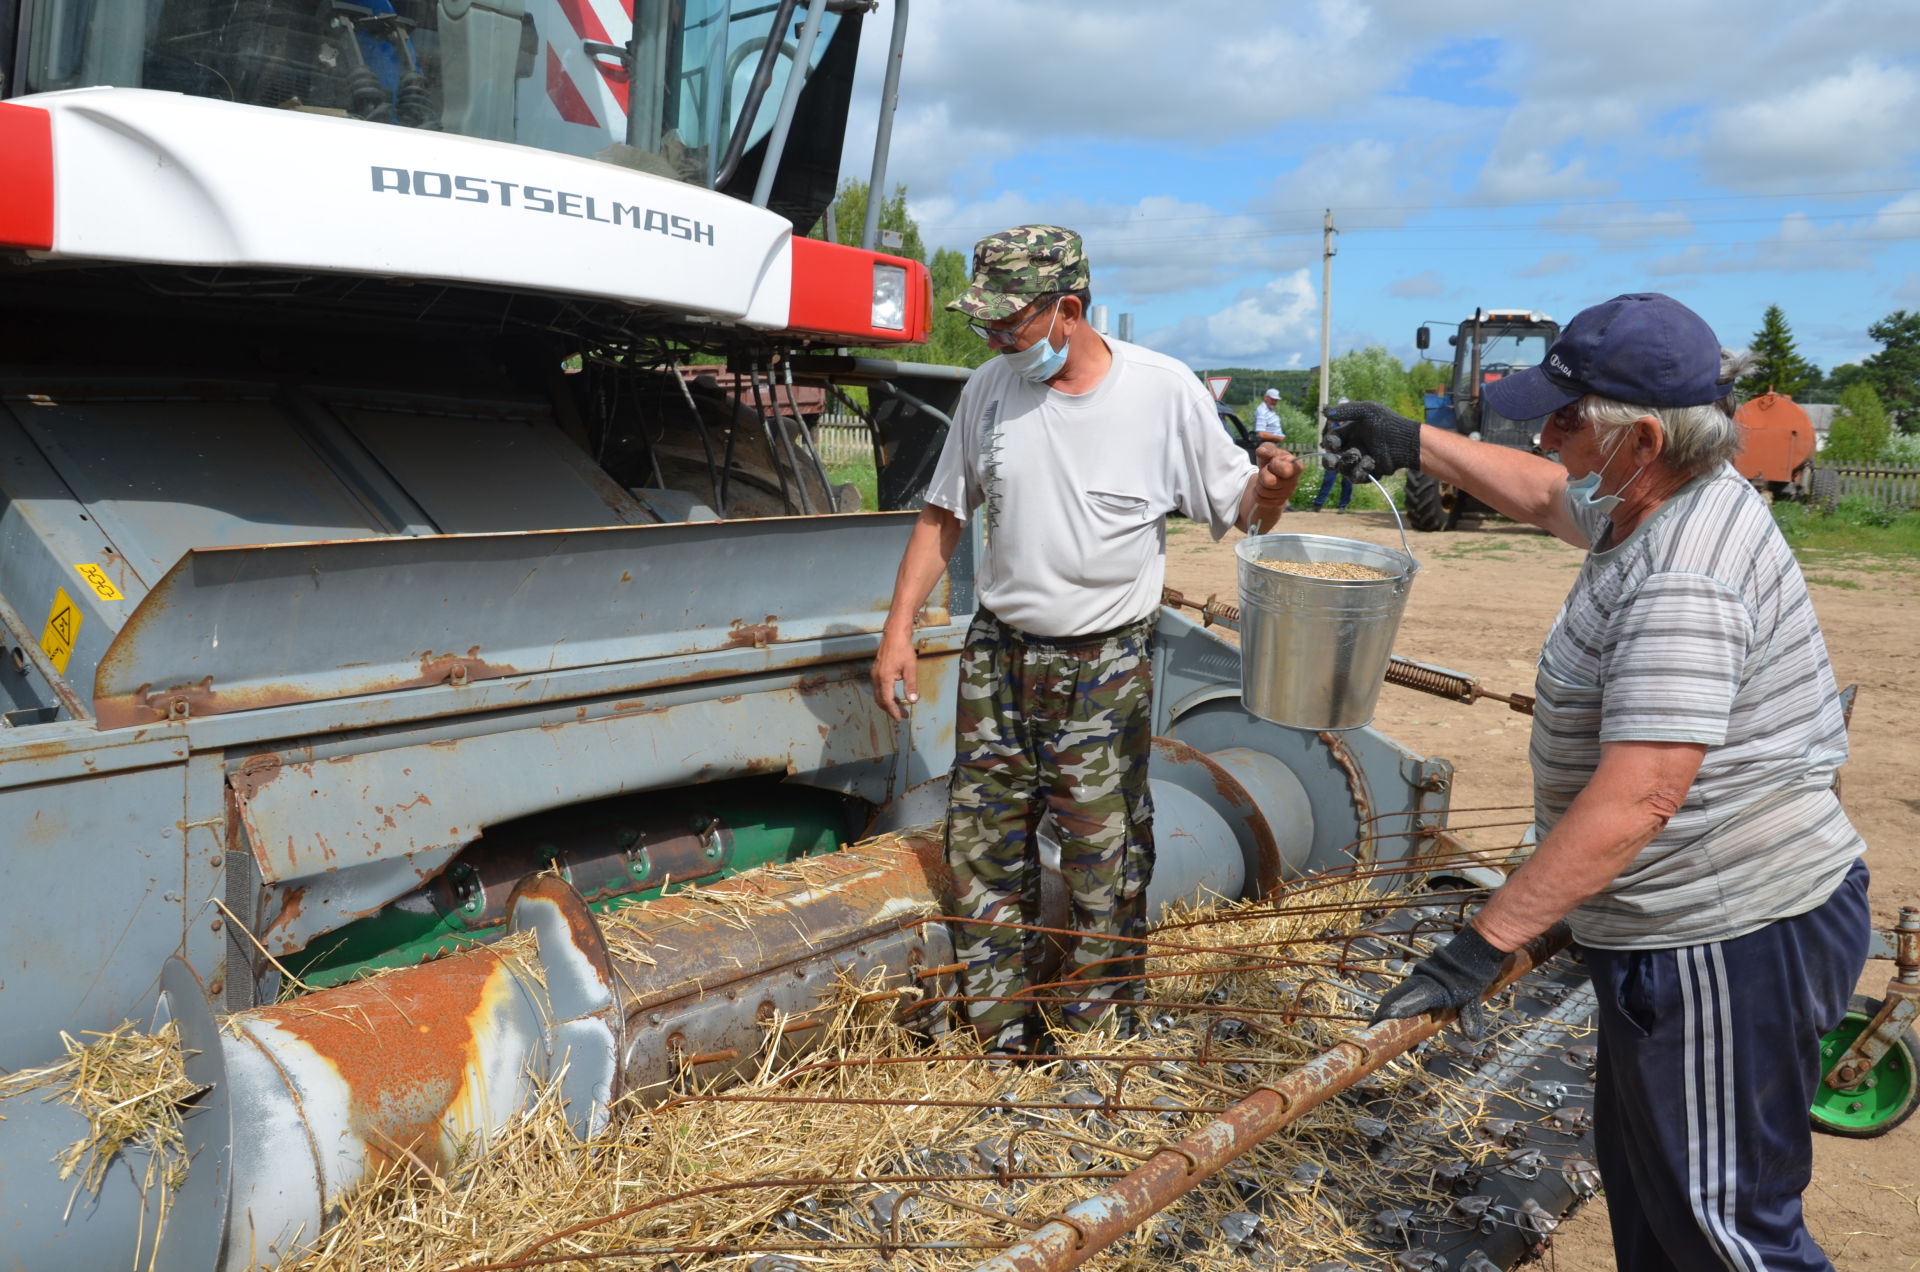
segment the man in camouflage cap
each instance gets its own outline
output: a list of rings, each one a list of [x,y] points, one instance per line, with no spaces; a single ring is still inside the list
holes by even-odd
[[[974,248],[972,284],[949,303],[947,308],[961,313],[977,324],[1001,323],[1037,299],[1089,290],[1089,271],[1080,235],[1058,226],[1032,225],[1018,227],[982,240]]]
[[[970,1021],[990,1051],[1031,1052],[1046,1042],[1039,1004],[1054,1004],[1063,1023],[1077,1031],[1109,1024],[1114,1003],[1139,997],[1138,967],[1154,851],[1147,778],[1152,702],[1151,641],[1164,574],[1164,518],[1176,509],[1221,536],[1230,527],[1269,528],[1299,481],[1301,465],[1275,447],[1263,447],[1258,468],[1222,433],[1212,398],[1191,370],[1168,356],[1102,336],[1087,322],[1091,279],[1080,235],[1062,227],[1030,224],[987,237],[975,247],[971,285],[950,303],[1000,355],[975,372],[965,388],[902,561],[871,679],[878,702],[896,721],[919,696],[913,621],[976,510],[985,517],[985,552],[978,571],[979,605],[962,658],[946,833]],[[1020,930],[1041,921],[1042,820],[1049,818],[1078,940],[1056,980],[1035,981],[1046,947]]]

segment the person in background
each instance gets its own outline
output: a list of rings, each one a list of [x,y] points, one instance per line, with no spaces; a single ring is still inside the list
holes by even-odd
[[[1029,224],[990,236],[975,246],[971,286],[950,304],[1000,356],[978,369],[967,383],[900,566],[872,673],[874,698],[895,721],[918,699],[914,617],[948,562],[968,517],[984,508],[985,548],[978,575],[979,604],[962,658],[946,834],[958,916],[954,934],[973,1028],[988,1052],[1032,1053],[1046,1044],[1035,993],[1056,1000],[1067,1026],[1081,1031],[1109,1024],[1113,1000],[1134,997],[1154,849],[1147,771],[1152,727],[1152,636],[1164,578],[1165,515],[1177,510],[1221,537],[1231,526],[1262,533],[1278,519],[1303,470],[1293,456],[1266,444],[1253,463],[1220,429],[1215,402],[1190,368],[1160,353],[1099,335],[1086,320],[1091,276],[1079,234],[1056,226]],[[1058,986],[1030,984],[1026,960],[1039,949],[1012,924],[1037,922],[1040,878],[1038,829],[1050,815],[1079,936]]]
[[[1285,438],[1284,429],[1276,408],[1282,396],[1277,388],[1269,387],[1265,391],[1255,410],[1254,431],[1260,435],[1277,439]]]
[[[1320,486],[1311,504],[1311,510],[1316,513],[1322,511],[1337,481],[1341,487],[1335,513],[1344,513],[1348,508],[1353,496],[1354,480],[1349,474],[1337,466],[1330,466],[1324,471]],[[1348,399],[1340,398],[1340,405],[1347,404]]]
[[[1832,1266],[1806,1228],[1801,1205],[1813,1164],[1809,1108],[1821,1073],[1820,1038],[1842,1020],[1871,938],[1864,847],[1832,789],[1848,749],[1841,701],[1806,583],[1765,502],[1729,463],[1742,444],[1730,398],[1735,363],[1703,320],[1667,295],[1633,293],[1580,312],[1549,349],[1545,363],[1486,385],[1488,405],[1510,420],[1545,418],[1540,445],[1559,461],[1419,425],[1371,402],[1329,409],[1327,445],[1350,472],[1423,471],[1587,551],[1585,562],[1541,649],[1531,749],[1538,847],[1456,935],[1381,999],[1376,1020],[1456,1007],[1469,1030],[1504,956],[1564,917],[1583,952],[1599,1003],[1594,1128],[1618,1267],[1636,1272],[1807,1272]]]

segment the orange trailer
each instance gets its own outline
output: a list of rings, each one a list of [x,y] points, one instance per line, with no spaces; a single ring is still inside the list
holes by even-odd
[[[1734,463],[1741,475],[1777,497],[1800,498],[1806,494],[1816,442],[1813,426],[1806,412],[1785,395],[1770,392],[1743,403],[1734,416],[1743,429],[1743,446]]]

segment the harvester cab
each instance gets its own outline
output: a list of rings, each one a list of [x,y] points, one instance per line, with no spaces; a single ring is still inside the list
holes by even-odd
[[[1542,420],[1508,420],[1486,403],[1484,386],[1514,372],[1541,364],[1560,329],[1550,317],[1531,310],[1477,310],[1447,338],[1452,351],[1449,379],[1440,389],[1427,391],[1424,403],[1426,424],[1492,443],[1537,452]],[[1427,531],[1452,529],[1463,516],[1486,509],[1468,494],[1424,474],[1409,474],[1406,489],[1407,517],[1416,528]],[[1416,347],[1424,353],[1432,344],[1431,326],[1423,325],[1416,332]]]

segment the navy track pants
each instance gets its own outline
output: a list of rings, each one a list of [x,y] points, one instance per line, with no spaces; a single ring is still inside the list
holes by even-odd
[[[1806,1272],[1833,1267],[1804,1225],[1801,1196],[1811,1176],[1812,1144],[1809,1109],[1819,1078],[1819,1038],[1841,1021],[1865,960],[1870,931],[1866,867],[1858,861],[1821,906],[1732,940],[1659,950],[1584,950],[1599,1000],[1599,1048],[1594,1115],[1597,1158],[1608,1201],[1617,1265],[1621,1272]]]

